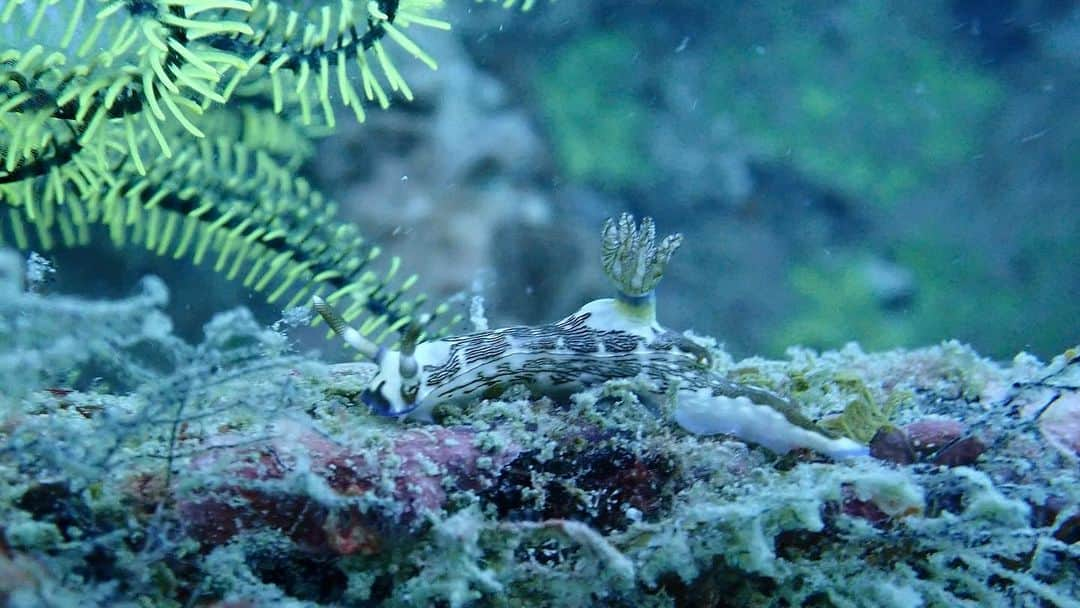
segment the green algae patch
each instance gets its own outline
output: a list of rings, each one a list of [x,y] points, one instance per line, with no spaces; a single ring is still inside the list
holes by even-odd
[[[714,71],[705,96],[716,115],[731,116],[766,158],[789,159],[799,170],[820,183],[833,185],[852,196],[888,205],[929,184],[952,165],[966,161],[978,147],[982,121],[988,120],[1002,97],[999,84],[921,30],[933,19],[914,20],[883,1],[872,1],[845,10],[842,19],[830,18],[811,4],[785,3],[762,5],[722,39],[714,41]]]
[[[557,159],[568,176],[576,180],[592,182],[604,188],[613,189],[643,185],[653,179],[656,169],[646,151],[650,109],[642,100],[640,76],[642,71],[635,63],[641,60],[636,40],[626,33],[598,31],[555,49],[548,68],[541,70],[534,84],[545,122],[555,146]]]

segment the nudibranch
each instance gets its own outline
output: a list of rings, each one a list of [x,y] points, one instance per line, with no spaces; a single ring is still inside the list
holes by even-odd
[[[669,235],[657,243],[654,222],[646,217],[638,227],[631,215],[625,214],[617,222],[609,218],[602,229],[602,259],[604,272],[617,287],[617,297],[592,301],[564,319],[548,325],[501,328],[417,343],[419,329],[407,329],[397,350],[379,348],[346,323],[325,301],[315,297],[314,308],[345,342],[376,363],[378,371],[360,398],[378,414],[431,421],[434,406],[445,403],[460,404],[501,395],[512,386],[523,385],[535,395],[567,394],[614,379],[644,378],[649,400],[674,395],[673,418],[686,431],[700,435],[729,434],[781,454],[795,448],[808,448],[836,459],[866,455],[867,448],[847,438],[831,435],[800,414],[794,404],[767,389],[729,381],[711,369],[710,351],[686,337],[657,323],[654,291],[670,259],[683,240],[680,234]]]

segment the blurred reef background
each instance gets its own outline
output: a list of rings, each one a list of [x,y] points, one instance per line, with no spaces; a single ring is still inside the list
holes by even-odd
[[[447,1],[5,0],[0,15],[0,604],[15,606],[728,606],[1078,606],[1080,548],[1080,331],[1080,5],[1066,0],[711,2],[680,0]],[[550,322],[611,291],[600,269],[597,233],[602,221],[626,211],[655,218],[661,232],[686,236],[658,294],[660,322],[709,345],[715,372],[793,396],[819,424],[871,445],[873,458],[839,464],[802,451],[780,456],[738,441],[688,435],[635,397],[632,382],[612,381],[561,402],[513,394],[415,426],[370,415],[356,398],[371,369],[327,365],[349,358],[296,308],[314,293],[339,295],[345,314],[388,342],[419,311],[435,312],[428,332],[467,331],[468,303],[481,296],[490,326]]]
[[[830,2],[728,3],[620,1],[541,3],[525,18],[472,9],[457,20],[456,36],[431,41],[446,64],[435,74],[416,66],[420,106],[373,118],[380,130],[423,115],[428,127],[396,138],[400,145],[384,156],[368,145],[372,132],[360,127],[355,153],[336,155],[347,167],[315,162],[322,183],[351,184],[337,198],[358,201],[355,212],[363,226],[382,220],[390,233],[412,212],[401,247],[422,268],[433,245],[470,272],[438,290],[480,284],[499,323],[547,321],[605,289],[588,244],[598,221],[623,209],[655,217],[663,229],[682,231],[690,245],[661,288],[663,322],[718,336],[734,353],[780,355],[789,344],[834,348],[854,339],[870,349],[920,345],[955,337],[992,356],[1007,357],[1022,349],[1049,356],[1076,341],[1080,264],[1075,238],[1080,231],[1078,27],[1075,2]],[[420,274],[443,280],[438,268]]]
[[[370,111],[360,124],[340,104],[334,130],[295,126],[289,167],[341,206],[340,216],[359,225],[362,236],[404,259],[403,268],[419,274],[421,289],[441,300],[461,292],[484,295],[494,325],[553,321],[607,289],[594,261],[593,234],[602,220],[624,211],[655,217],[662,230],[683,232],[690,244],[661,289],[663,323],[718,336],[733,353],[779,355],[792,343],[827,349],[855,340],[868,349],[923,345],[954,337],[1000,359],[1024,350],[1048,357],[1077,341],[1080,260],[1074,235],[1080,234],[1080,105],[1080,19],[1074,1],[1008,1],[712,3],[590,0],[579,2],[537,2],[526,14],[468,1],[451,2],[433,14],[454,24],[452,32],[415,28],[408,34],[440,64],[437,72],[402,53],[396,64],[416,99],[396,99],[388,111]],[[95,295],[126,295],[146,273],[165,277],[176,294],[195,289],[202,297],[170,305],[181,335],[194,339],[213,312],[244,302],[268,323],[280,316],[281,305],[266,307],[248,289],[207,269],[96,240],[85,250],[56,250],[57,290]]]

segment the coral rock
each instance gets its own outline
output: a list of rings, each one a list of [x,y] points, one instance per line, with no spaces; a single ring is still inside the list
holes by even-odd
[[[305,550],[333,554],[373,554],[382,550],[388,540],[410,534],[425,521],[425,515],[436,513],[445,505],[449,491],[478,489],[488,484],[495,471],[516,457],[516,448],[505,448],[490,454],[476,446],[474,433],[465,429],[387,427],[377,444],[339,444],[311,429],[289,423],[277,425],[281,432],[266,443],[253,447],[232,437],[216,439],[243,446],[213,450],[192,462],[195,469],[215,479],[193,495],[180,497],[178,507],[194,538],[211,545],[221,544],[242,531],[280,530]]]
[[[958,421],[947,419],[928,419],[919,421],[906,425],[903,429],[915,451],[921,455],[926,456],[959,439],[966,431],[965,425]]]
[[[1073,393],[1060,393],[1040,416],[1039,423],[1043,433],[1050,444],[1064,454],[1075,456],[1080,456],[1080,395]]]
[[[871,456],[880,460],[884,460],[896,464],[913,464],[916,460],[916,454],[911,442],[904,430],[893,427],[884,427],[877,432],[871,440],[869,445]]]

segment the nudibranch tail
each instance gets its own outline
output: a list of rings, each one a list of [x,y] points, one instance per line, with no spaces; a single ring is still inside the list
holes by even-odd
[[[686,431],[699,435],[730,434],[742,440],[758,444],[778,454],[784,454],[795,448],[807,448],[836,460],[842,460],[869,455],[868,448],[848,438],[828,436],[822,432],[790,419],[780,410],[768,404],[755,401],[745,395],[731,396],[717,393],[708,387],[695,390],[682,390],[678,392],[673,419]]]

